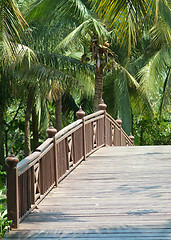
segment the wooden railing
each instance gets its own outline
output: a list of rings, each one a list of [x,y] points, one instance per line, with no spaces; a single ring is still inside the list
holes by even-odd
[[[61,180],[65,178],[67,174],[73,170],[78,164],[94,151],[103,146],[108,145],[120,146],[133,145],[133,137],[128,137],[121,127],[122,120],[118,119],[115,121],[105,110],[106,105],[101,103],[100,107],[102,110],[84,117],[84,113],[81,108],[77,113],[78,120],[63,129],[57,133],[56,129],[51,125],[47,131],[48,135],[48,139],[41,145],[30,155],[21,161],[19,163],[13,152],[6,160],[8,165],[7,178],[7,201],[8,217],[12,222],[12,228],[18,228],[19,222],[23,220],[51,190],[53,187],[58,185]]]

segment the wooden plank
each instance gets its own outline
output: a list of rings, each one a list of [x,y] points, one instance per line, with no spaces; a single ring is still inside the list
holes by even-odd
[[[39,209],[35,209],[20,225],[19,230],[10,232],[4,239],[10,238],[17,239],[25,238],[38,239],[104,239],[121,239],[154,240],[161,239],[159,240],[171,239],[171,200],[170,176],[171,168],[171,146],[154,146],[152,147],[107,147],[99,150],[92,155],[78,167],[63,181],[55,188],[49,194],[39,205]]]
[[[161,240],[161,236],[163,240],[165,239],[169,239],[170,240],[171,234],[167,234],[167,236],[159,235],[158,235],[154,233],[140,233],[142,232],[137,233],[133,234],[135,233],[98,233],[79,233],[66,233],[60,232],[62,233],[52,232],[40,232],[42,233],[37,232],[33,232],[30,234],[26,234],[22,236],[26,238],[42,239],[46,238],[51,239],[78,239],[76,238],[85,239],[127,239],[154,239],[159,239]],[[14,236],[17,237],[17,235]]]

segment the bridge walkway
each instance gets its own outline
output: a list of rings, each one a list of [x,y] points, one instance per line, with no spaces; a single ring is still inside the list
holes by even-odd
[[[171,239],[171,146],[149,146],[143,147],[131,146],[129,147],[103,147],[90,156],[84,161],[59,184],[58,188],[54,188],[38,206],[25,220],[20,223],[19,229],[11,231],[6,235],[4,239],[57,239],[79,239],[86,240],[91,239],[95,240],[103,239],[107,240],[116,239],[158,240]]]

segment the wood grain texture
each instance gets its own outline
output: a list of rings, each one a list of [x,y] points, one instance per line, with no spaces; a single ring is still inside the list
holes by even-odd
[[[171,239],[171,146],[148,146],[146,147],[109,147],[101,148],[90,156],[84,161],[54,189],[47,196],[39,205],[24,221],[20,223],[19,229],[11,231],[7,234],[4,239],[48,239],[94,239],[104,239],[108,240],[115,239],[159,240]]]

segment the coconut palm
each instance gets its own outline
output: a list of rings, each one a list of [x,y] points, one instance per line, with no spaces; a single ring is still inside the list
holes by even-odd
[[[69,88],[74,90],[78,89],[82,91],[85,89],[85,83],[88,90],[89,88],[89,94],[92,94],[92,89],[93,85],[90,80],[92,73],[93,67],[88,65],[82,65],[78,60],[73,58],[73,55],[76,55],[76,53],[69,56],[65,56],[57,54],[53,52],[56,41],[60,42],[61,36],[60,32],[63,27],[64,29],[64,25],[60,23],[54,26],[50,26],[42,24],[42,22],[37,25],[37,19],[31,18],[32,13],[26,11],[27,15],[26,17],[30,24],[30,26],[33,30],[32,33],[34,40],[33,46],[39,60],[39,64],[49,72],[48,76],[44,75],[51,82],[49,86],[44,87],[45,83],[44,81],[38,83],[46,90],[46,94],[43,90],[43,96],[48,99],[55,100],[57,107],[56,115],[57,123],[57,127],[58,131],[61,127],[61,115],[59,110],[61,109],[61,96],[64,91]],[[30,146],[29,142],[30,137],[28,136],[25,142],[28,142],[27,147],[28,151],[24,151],[28,154],[30,151]],[[29,2],[29,1],[23,3],[25,7]],[[31,68],[29,72],[34,68],[35,64]],[[28,119],[30,119],[31,111],[30,112]],[[52,73],[57,73],[54,77]],[[31,89],[36,89],[38,85],[35,87]],[[34,82],[37,84],[36,79]],[[38,20],[40,20],[40,14]],[[24,130],[28,133],[29,131]],[[56,40],[56,36],[58,37]]]
[[[51,87],[50,93],[51,97],[50,98],[55,100],[56,104],[56,126],[58,130],[61,128],[61,114],[59,114],[61,111],[61,99],[62,95],[61,92],[64,92],[66,88],[68,89],[70,85],[70,90],[82,89],[82,92],[85,88],[85,83],[87,91],[89,88],[89,93],[91,96],[92,92],[93,84],[91,80],[92,77],[93,67],[87,64],[83,65],[77,60],[77,56],[78,52],[70,54],[69,53],[65,55],[54,53],[54,49],[58,41],[59,43],[65,34],[64,31],[65,28],[65,32],[71,31],[71,24],[69,24],[68,20],[66,21],[55,22],[54,17],[50,16],[48,19],[47,15],[49,11],[46,12],[46,21],[43,21],[45,15],[40,13],[42,10],[43,12],[47,10],[47,5],[44,9],[44,3],[40,2],[37,6],[33,4],[30,11],[25,11],[26,17],[30,24],[33,29],[33,37],[35,41],[36,45],[35,51],[41,63],[45,64],[51,68],[57,69],[69,76],[72,76],[69,81],[63,83],[62,87],[60,87],[54,82]],[[53,8],[59,4],[60,4],[60,1],[56,1],[54,6],[52,2]],[[39,12],[38,15],[33,12]],[[33,3],[31,0],[30,3]],[[30,9],[23,7],[26,9]],[[29,3],[29,1],[26,2]]]
[[[157,23],[152,27],[150,31],[151,39],[151,43],[146,50],[146,55],[150,55],[146,64],[140,71],[138,76],[141,80],[140,81],[143,91],[146,91],[154,107],[155,111],[158,111],[161,117],[163,107],[166,107],[167,111],[171,111],[169,102],[171,98],[170,92],[171,80],[171,49],[171,2],[161,1],[159,3],[159,18]]]
[[[113,41],[128,50],[128,54],[130,57],[131,50],[136,45],[136,51],[139,44],[141,44],[142,39],[148,30],[150,30],[151,44],[147,47],[145,52],[142,52],[142,56],[138,57],[138,58],[134,56],[134,61],[129,61],[125,66],[136,79],[140,82],[141,90],[148,98],[149,102],[146,102],[145,106],[149,106],[150,103],[153,112],[157,110],[161,113],[164,105],[169,111],[170,87],[170,42],[171,44],[170,33],[171,18],[170,9],[170,1],[163,0],[155,1],[124,1],[126,0],[118,1],[101,1],[91,0],[94,10],[100,18],[104,19],[105,23],[110,30],[111,28],[113,35]],[[132,71],[132,66],[138,63],[142,63],[136,67],[138,73],[140,74],[135,75],[136,71]],[[134,108],[134,113],[139,114],[136,109],[141,109],[140,104],[139,107]],[[109,87],[110,91],[113,88]],[[121,89],[119,86],[117,90]]]
[[[103,23],[97,19],[95,15],[92,13],[87,1],[73,1],[57,1],[52,4],[55,11],[59,13],[61,22],[61,16],[65,14],[65,19],[72,16],[71,21],[75,20],[74,21],[76,26],[74,30],[70,32],[66,38],[58,44],[55,50],[60,51],[64,54],[71,54],[75,50],[81,52],[82,58],[81,56],[82,63],[91,62],[95,62],[96,69],[95,74],[95,93],[94,102],[95,110],[98,110],[98,105],[102,99],[103,87],[103,80],[104,70],[110,67],[114,67],[123,71],[124,71],[130,84],[135,86],[135,90],[139,88],[138,84],[128,72],[118,64],[116,63],[115,59],[115,55],[110,49],[108,44],[107,39],[110,35],[110,33],[105,27]],[[47,5],[47,1],[41,1],[32,11],[30,15],[34,18],[39,19],[39,13],[41,16],[41,8],[49,14],[49,6]],[[55,15],[53,15],[53,11],[51,11],[52,16],[58,17]],[[129,103],[129,96],[127,96],[128,101]],[[52,22],[54,24],[54,17]],[[49,20],[49,25],[51,22]]]
[[[104,54],[108,55],[109,50],[105,44],[106,40],[109,35],[109,33],[105,28],[102,23],[95,18],[91,13],[88,7],[88,1],[56,1],[50,4],[49,4],[47,0],[42,1],[36,1],[32,6],[31,11],[27,14],[27,19],[31,21],[35,20],[39,22],[44,20],[47,27],[47,24],[52,27],[55,21],[66,22],[70,21],[70,31],[67,31],[68,35],[69,36],[63,35],[63,40],[55,49],[55,53],[61,53],[64,55],[73,54],[72,51],[77,49],[77,52],[81,52],[82,58],[82,63],[89,62],[89,59],[96,62],[95,87],[95,109],[97,110],[102,97],[103,81],[102,82],[103,72],[103,65],[101,59],[102,55]],[[72,48],[69,47],[69,45],[72,41]],[[91,57],[89,52],[91,47]],[[76,29],[73,32],[73,27]],[[44,18],[46,14],[46,19]]]
[[[0,163],[4,165],[4,147],[3,143],[4,137],[4,113],[9,100],[11,99],[8,97],[12,95],[12,86],[11,82],[8,77],[8,71],[12,64],[20,60],[25,55],[26,51],[30,53],[29,49],[23,48],[22,42],[27,40],[27,36],[25,31],[28,27],[26,22],[18,8],[13,0],[5,0],[0,2],[0,41]]]
[[[90,0],[91,3],[94,10],[98,15],[102,19],[103,19],[108,28],[112,30],[113,41],[117,42],[120,46],[126,46],[128,50],[128,55],[131,52],[131,48],[135,46],[139,37],[142,36],[143,30],[146,26],[145,18],[147,14],[151,14],[155,15],[156,1],[150,0],[140,0],[136,1],[124,0],[117,0],[113,1],[107,0],[106,1],[100,0],[98,1],[94,0]]]

